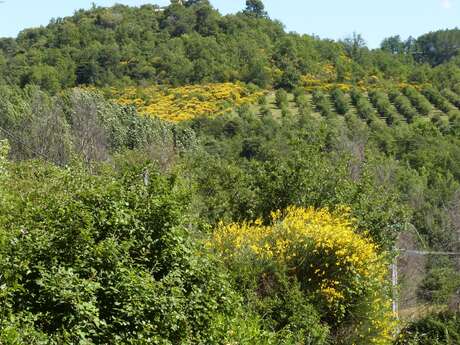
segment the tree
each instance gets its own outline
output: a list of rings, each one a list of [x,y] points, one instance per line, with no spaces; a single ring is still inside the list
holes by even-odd
[[[354,32],[352,36],[350,37],[345,38],[343,42],[345,50],[350,58],[359,60],[362,54],[361,55],[362,50],[366,47],[366,42],[362,36],[362,35],[355,32]]]
[[[246,8],[244,12],[244,13],[257,17],[267,17],[267,12],[265,11],[265,7],[262,1],[263,0],[247,0],[246,3]]]
[[[381,49],[385,51],[389,52],[393,54],[399,54],[404,53],[405,49],[405,43],[400,39],[402,38],[399,35],[395,36],[389,37],[383,40],[381,44]]]

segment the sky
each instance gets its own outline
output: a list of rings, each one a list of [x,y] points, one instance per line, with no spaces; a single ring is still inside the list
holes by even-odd
[[[427,32],[436,30],[456,27],[460,25],[460,0],[303,0],[264,0],[265,5],[270,17],[279,20],[285,24],[287,30],[308,34],[314,34],[322,38],[341,39],[351,36],[354,32],[359,33],[365,38],[369,47],[374,48],[378,47],[384,38],[398,34],[404,39],[410,36],[416,37]],[[92,3],[101,6],[108,6],[118,3],[136,6],[148,3],[155,3],[159,5],[167,5],[169,0],[155,0],[151,1],[143,0],[116,1],[108,0],[5,0],[0,2],[0,37],[14,37],[23,29],[47,24],[51,18],[70,16],[76,10],[82,8],[90,8]],[[237,12],[245,7],[245,0],[211,0],[212,4],[224,14]]]

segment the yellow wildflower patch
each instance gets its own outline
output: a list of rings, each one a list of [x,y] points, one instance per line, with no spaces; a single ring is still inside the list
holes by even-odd
[[[108,91],[109,97],[115,100],[117,104],[134,106],[141,114],[158,117],[167,121],[174,122],[178,122],[192,119],[199,116],[216,116],[221,114],[232,107],[255,103],[264,92],[255,92],[251,90],[243,84],[227,83],[220,83],[216,84],[192,85],[174,88],[169,88],[157,86],[141,87],[131,87],[123,89],[112,88]]]

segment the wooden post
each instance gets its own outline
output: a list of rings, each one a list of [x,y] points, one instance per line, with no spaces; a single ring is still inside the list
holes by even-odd
[[[397,292],[398,286],[398,273],[397,256],[395,256],[395,257],[392,264],[391,263],[392,279],[392,309],[395,316],[399,319],[399,317],[398,312],[399,314],[398,305],[398,290]]]

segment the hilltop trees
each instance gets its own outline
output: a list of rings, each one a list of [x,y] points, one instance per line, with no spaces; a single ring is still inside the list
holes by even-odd
[[[418,59],[424,62],[431,64],[432,66],[436,66],[448,61],[458,55],[458,51],[460,47],[460,29],[454,29],[452,30],[441,30],[423,35],[417,39],[416,44],[419,53]]]
[[[141,85],[153,83],[179,85],[194,83],[243,81],[255,83],[263,87],[280,87],[292,89],[299,85],[302,77],[311,76],[339,82],[361,82],[375,76],[398,81],[419,81],[429,79],[426,68],[413,62],[416,55],[418,61],[431,63],[431,59],[411,39],[403,43],[399,37],[390,38],[383,42],[381,50],[368,50],[362,35],[356,34],[340,43],[311,36],[285,32],[281,23],[269,19],[262,0],[247,0],[245,10],[234,15],[223,16],[207,1],[195,0],[172,4],[160,12],[156,6],[146,5],[136,8],[119,5],[109,8],[94,7],[89,10],[80,10],[70,17],[55,19],[44,28],[28,29],[21,32],[16,39],[0,39],[0,69],[3,79],[22,87],[35,84],[52,93],[77,85],[116,86]],[[443,87],[456,82],[459,74],[455,65],[440,69],[432,73]]]
[[[267,16],[267,12],[265,11],[265,7],[262,0],[247,0],[246,3],[246,8],[244,11],[244,13],[257,17],[262,18],[260,17],[265,17]]]
[[[387,51],[393,54],[401,54],[405,52],[405,44],[401,39],[401,38],[398,34],[397,36],[389,37],[383,40],[381,44],[381,48],[382,50]]]

